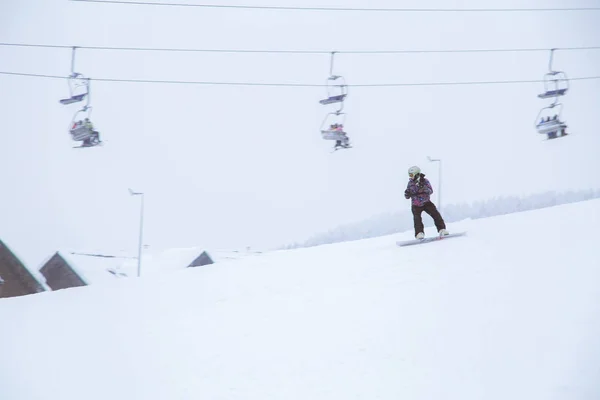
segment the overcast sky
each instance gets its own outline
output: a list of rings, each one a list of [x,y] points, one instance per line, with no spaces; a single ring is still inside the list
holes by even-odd
[[[317,102],[326,95],[323,88],[222,86],[92,82],[92,119],[105,141],[104,147],[76,150],[67,130],[78,105],[63,106],[57,101],[69,94],[65,80],[0,75],[0,166],[3,192],[0,198],[0,237],[32,268],[58,249],[137,253],[139,199],[128,196],[127,187],[146,193],[145,243],[152,249],[194,246],[232,248],[250,245],[264,248],[289,243],[341,224],[409,207],[403,196],[409,166],[419,164],[438,190],[437,166],[427,162],[427,156],[443,158],[443,200],[444,204],[545,191],[600,187],[599,134],[600,80],[573,81],[564,102],[563,116],[573,136],[548,142],[533,129],[538,111],[550,101],[537,99],[542,84],[350,88],[345,107],[346,129],[355,148],[331,154],[332,142],[320,139],[319,127],[329,109]],[[600,45],[600,12],[466,13],[385,13],[278,11],[120,5],[69,2],[65,0],[0,0],[0,42],[34,43],[87,46],[230,49],[349,50],[457,49],[472,48],[544,48]],[[104,78],[235,82],[324,83],[329,73],[329,55],[132,52],[81,49],[77,53],[76,70],[89,77]],[[542,79],[547,70],[549,52],[518,53],[337,55],[335,70],[351,84]],[[529,7],[600,6],[600,1],[443,1],[347,0],[343,1],[243,0],[243,4],[364,7]],[[66,76],[70,73],[70,50],[0,47],[0,70]],[[557,52],[554,66],[572,77],[600,76],[600,50]]]

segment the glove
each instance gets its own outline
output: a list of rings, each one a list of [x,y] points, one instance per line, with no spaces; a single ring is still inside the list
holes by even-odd
[[[410,189],[406,189],[404,193],[405,198],[407,199],[411,197],[411,194],[409,190]]]

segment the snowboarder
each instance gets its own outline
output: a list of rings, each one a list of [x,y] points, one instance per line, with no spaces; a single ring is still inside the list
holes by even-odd
[[[436,206],[430,200],[430,196],[433,192],[432,186],[418,166],[413,166],[408,169],[409,179],[407,187],[404,193],[406,199],[411,199],[411,208],[413,215],[414,221],[415,239],[424,239],[424,227],[421,214],[424,211],[432,217],[436,227],[440,236],[449,234],[444,221]]]

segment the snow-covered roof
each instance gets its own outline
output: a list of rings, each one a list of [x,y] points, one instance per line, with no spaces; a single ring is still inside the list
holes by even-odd
[[[212,250],[208,250],[207,252],[215,263],[229,261],[259,255],[263,253],[262,251],[257,251],[248,249],[238,250],[214,249]]]
[[[215,263],[235,260],[253,255],[260,254],[260,252],[245,250],[207,250],[201,247],[188,247],[186,248],[174,248],[161,251],[154,254],[143,254],[142,259],[142,270],[144,275],[156,274],[176,270],[184,269],[190,266],[202,253],[207,253],[211,260]],[[137,270],[137,260],[127,260],[120,266],[128,270],[132,268]]]
[[[109,271],[116,271],[124,261],[122,257],[107,256],[97,253],[77,253],[63,250],[58,252],[59,254],[80,277],[86,284],[96,283],[111,282],[119,277]]]
[[[204,249],[197,247],[192,247],[188,248],[178,248],[170,249],[154,253],[147,253],[142,255],[142,274],[145,276],[159,274],[176,270],[180,270],[187,267],[199,256],[204,252]],[[121,269],[127,271],[129,276],[129,271],[133,272],[132,277],[137,275],[138,259],[130,259],[124,261],[120,266]]]
[[[46,291],[51,291],[52,289],[47,285],[45,277],[38,271],[40,270],[33,270],[27,267],[26,267],[28,270],[35,278],[44,289]]]
[[[83,253],[61,250],[60,255],[86,284],[92,284],[112,282],[116,279],[137,276],[138,262],[136,257],[114,256],[91,252]],[[201,247],[189,247],[187,248],[174,248],[152,253],[143,253],[141,269],[143,276],[153,276],[187,268],[202,254],[206,252],[214,263],[230,261],[262,253],[248,249],[240,250],[207,250]]]

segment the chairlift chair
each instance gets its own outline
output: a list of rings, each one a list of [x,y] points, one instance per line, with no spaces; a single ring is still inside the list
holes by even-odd
[[[561,119],[562,107],[562,103],[554,103],[552,105],[542,108],[538,114],[535,124],[536,129],[539,134],[547,135],[549,139],[564,136],[557,134],[567,128],[567,124]],[[548,110],[553,110],[556,106],[559,109],[551,114]]]
[[[343,102],[348,92],[348,88],[344,77],[340,75],[334,74],[334,65],[335,51],[331,52],[330,61],[329,76],[326,81],[327,93],[327,98],[320,101],[320,104],[326,105],[330,104]]]
[[[68,78],[68,82],[70,96],[69,98],[61,99],[60,103],[64,105],[68,105],[82,101],[89,93],[89,79],[84,77],[83,75],[75,71],[75,61],[76,51],[77,47],[72,47],[71,68],[71,73]],[[88,99],[88,106],[89,104],[89,97]],[[82,92],[82,88],[84,89]]]
[[[343,129],[346,114],[339,111],[327,114],[322,124],[321,131],[322,138],[325,140],[334,140],[336,143],[334,150],[351,148],[350,144],[350,140],[344,128]]]
[[[343,141],[347,139],[347,135],[343,127],[345,120],[346,114],[341,112],[332,112],[328,113],[323,121],[321,128],[321,134],[323,139],[328,140],[338,140]],[[331,127],[336,124],[342,126],[342,129],[335,129]]]
[[[74,141],[81,141],[87,143],[88,146],[92,146],[100,143],[99,137],[98,133],[85,124],[85,118],[89,118],[91,114],[91,107],[86,106],[75,113],[72,119],[70,127],[69,132],[71,136]],[[85,115],[83,118],[79,115],[83,113]]]
[[[552,120],[545,122],[539,123],[536,127],[537,130],[539,134],[543,134],[547,135],[548,133],[560,131],[567,128],[567,127],[566,123],[557,119],[556,120]]]
[[[557,71],[553,69],[553,58],[555,49],[550,49],[550,56],[548,66],[548,73],[545,74],[544,79],[544,85],[545,89],[544,93],[538,95],[539,98],[544,99],[553,97],[557,97],[565,95],[569,88],[569,81],[567,76],[565,72],[561,71]]]
[[[327,80],[327,99],[320,100],[320,104],[325,105],[337,103],[344,101],[347,95],[348,91],[344,76],[332,75]]]
[[[67,105],[75,103],[80,102],[89,94],[89,79],[84,77],[81,73],[72,73],[68,78],[68,83],[70,96],[69,98],[61,99],[60,104]]]
[[[537,96],[541,99],[544,99],[561,96],[565,95],[569,88],[569,83],[568,78],[565,72],[559,71],[551,71],[544,76],[544,82],[545,92]]]

